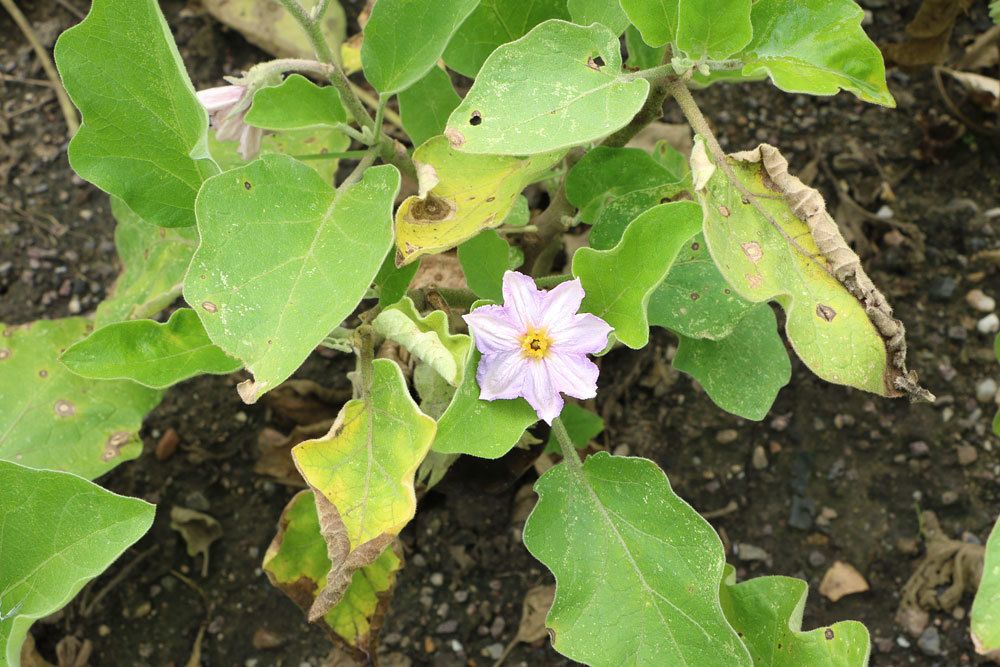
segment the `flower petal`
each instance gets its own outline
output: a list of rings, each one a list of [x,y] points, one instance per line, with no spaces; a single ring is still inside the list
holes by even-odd
[[[506,307],[494,305],[480,307],[463,317],[472,332],[477,348],[484,354],[516,350],[520,349],[520,340],[524,334],[524,330],[516,319],[511,317]]]
[[[546,367],[554,391],[561,392],[579,399],[593,398],[596,394],[599,369],[594,363],[581,354],[550,353],[543,362]]]
[[[521,323],[522,330],[539,325],[541,318],[544,294],[538,290],[532,278],[516,271],[506,271],[503,277],[502,291],[504,298],[504,304],[511,316]]]
[[[241,117],[237,116],[233,117],[222,116],[221,114],[213,117],[218,121],[215,131],[217,140],[222,141],[232,141],[240,138],[244,128]]]
[[[551,425],[552,421],[561,413],[564,403],[563,399],[553,385],[548,370],[547,364],[543,362],[530,361],[526,363],[528,375],[524,382],[522,395],[535,410],[540,419]]]
[[[244,125],[243,129],[240,136],[239,148],[238,149],[241,156],[244,160],[249,160],[256,156],[261,147],[263,132],[260,128]]]
[[[228,85],[198,91],[196,95],[201,105],[210,113],[224,109],[233,105],[239,101],[245,92],[244,86]]]
[[[477,381],[480,387],[480,399],[490,401],[500,399],[513,399],[522,395],[522,389],[527,371],[528,361],[518,352],[499,352],[494,354],[483,355],[478,365],[477,372]]]
[[[543,294],[542,316],[539,325],[549,328],[557,325],[564,320],[570,320],[578,311],[585,295],[580,279],[575,279],[560,284]]]
[[[551,350],[556,353],[596,354],[604,349],[607,345],[609,333],[614,329],[603,320],[590,313],[574,315],[571,319],[560,321],[549,329],[549,334],[553,340]]]

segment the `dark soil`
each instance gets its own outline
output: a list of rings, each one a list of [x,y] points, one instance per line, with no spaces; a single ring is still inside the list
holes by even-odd
[[[821,383],[796,361],[793,379],[763,423],[750,423],[720,412],[691,380],[668,367],[674,341],[661,331],[644,352],[617,351],[604,358],[598,407],[610,420],[601,445],[649,457],[664,467],[677,491],[702,512],[732,508],[713,520],[743,578],[773,573],[802,577],[811,584],[804,627],[855,617],[867,624],[874,640],[873,665],[979,665],[968,637],[968,595],[953,612],[931,614],[941,642],[937,653],[908,635],[893,620],[900,592],[919,559],[918,510],[933,509],[948,534],[983,541],[1000,507],[1000,445],[988,428],[996,405],[975,400],[977,383],[1000,374],[989,337],[975,331],[979,314],[963,298],[974,287],[1000,298],[998,266],[975,258],[976,252],[1000,247],[1000,153],[997,142],[968,131],[958,141],[939,141],[946,109],[927,71],[893,71],[889,78],[900,108],[890,110],[862,104],[846,93],[827,99],[784,94],[765,84],[715,88],[697,94],[727,148],[748,148],[763,140],[782,147],[796,171],[811,173],[865,256],[867,267],[908,327],[911,364],[938,398],[936,405],[911,405]],[[259,567],[282,508],[295,491],[253,472],[259,430],[281,425],[265,406],[243,406],[230,378],[199,378],[171,391],[144,427],[145,454],[100,480],[110,489],[156,502],[160,508],[152,531],[66,610],[33,629],[43,655],[54,662],[54,644],[68,634],[94,642],[93,665],[186,665],[202,627],[201,662],[207,665],[319,665],[330,651],[327,640],[265,577]],[[499,463],[464,462],[423,499],[416,519],[403,533],[407,559],[382,635],[386,665],[486,665],[516,634],[524,592],[552,579],[519,543],[523,514],[515,510],[515,493],[537,477],[519,454]],[[65,126],[51,89],[30,81],[45,78],[27,44],[6,13],[0,18],[0,320],[13,323],[90,312],[117,273],[107,197],[72,174],[65,159]],[[165,7],[197,86],[213,85],[262,56],[236,34],[222,29],[194,3],[167,2]],[[174,505],[207,511],[221,522],[225,534],[212,548],[207,578],[168,523]],[[85,9],[83,0],[22,0],[22,6],[46,46]],[[850,563],[866,577],[872,590],[831,603],[816,592],[823,574],[836,559]],[[874,21],[867,29],[880,42],[898,39],[917,2],[868,0]],[[347,387],[343,357],[316,355],[298,375],[332,387]],[[507,665],[568,665],[544,642],[515,648]],[[985,3],[978,3],[956,28],[956,49],[986,28]],[[180,433],[181,448],[162,462],[151,451],[168,427]],[[890,207],[891,219],[858,215],[837,197],[839,185],[871,212]],[[769,558],[746,562],[733,552],[736,543],[761,547]],[[281,640],[276,648],[256,649],[252,637],[263,628]],[[957,447],[974,446],[977,460],[961,466]],[[878,191],[883,179],[891,182],[892,195]],[[677,110],[668,106],[668,120],[681,121]],[[138,559],[125,578],[114,577]]]

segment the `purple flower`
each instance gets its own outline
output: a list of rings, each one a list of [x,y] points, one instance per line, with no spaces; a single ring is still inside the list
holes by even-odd
[[[482,356],[477,371],[481,400],[525,398],[541,419],[550,424],[560,413],[564,404],[560,392],[579,399],[593,398],[596,394],[598,368],[586,355],[601,352],[606,346],[612,327],[593,314],[576,314],[585,295],[579,279],[566,282],[547,292],[537,289],[532,278],[517,272],[507,271],[503,278],[504,306],[483,306],[464,316]]]
[[[250,105],[249,100],[245,99],[246,87],[237,85],[229,85],[197,91],[198,100],[207,111],[219,141],[239,140],[239,152],[244,160],[249,160],[259,152],[263,134],[263,130],[244,124],[244,117]]]

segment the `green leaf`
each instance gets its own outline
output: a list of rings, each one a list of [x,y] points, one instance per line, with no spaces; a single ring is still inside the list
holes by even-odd
[[[621,35],[629,24],[628,19],[618,2],[606,0],[568,0],[567,6],[572,22],[581,25],[589,25],[593,23],[599,23],[609,28],[617,35]]]
[[[90,331],[90,323],[82,317],[57,320],[44,320],[21,326],[0,326],[0,458],[33,467],[65,471],[89,478],[99,477],[122,462],[137,457],[143,448],[137,433],[145,415],[159,403],[163,393],[126,381],[96,381],[82,378],[72,373],[59,362],[59,354]]]
[[[614,457],[602,451],[587,458],[581,467],[576,461],[563,462],[544,473],[534,488],[540,497],[524,528],[524,542],[530,552],[555,574],[556,597],[545,623],[553,632],[555,649],[574,660],[595,666],[630,665],[690,665],[749,666],[752,660],[723,615],[717,588],[725,565],[721,541],[706,521],[673,492],[663,471],[647,459]]]
[[[724,59],[744,48],[750,41],[753,35],[753,28],[751,24],[751,12],[752,0],[714,0],[709,4],[701,0],[679,0],[676,45],[691,58],[697,60],[705,58],[720,60]]]
[[[580,278],[586,294],[581,310],[597,315],[614,327],[616,337],[627,346],[636,349],[644,347],[648,340],[647,303],[652,292],[663,281],[682,246],[698,230],[702,216],[701,208],[693,202],[685,201],[660,205],[645,212],[629,225],[618,245],[609,250],[580,249],[573,255],[573,275]]]
[[[432,368],[453,386],[457,386],[461,379],[461,374],[471,341],[467,335],[449,333],[448,315],[440,310],[435,310],[422,317],[411,299],[405,297],[397,303],[382,310],[372,323],[375,330],[383,336],[396,342],[409,351],[412,355]]]
[[[868,38],[861,26],[864,12],[853,0],[757,0],[752,9],[753,38],[738,58],[744,61],[743,76],[755,76],[765,71],[777,87],[785,91],[818,95],[834,95],[842,89],[851,92],[861,99],[889,107],[896,105],[886,85],[884,62],[878,47]]]
[[[563,409],[559,417],[575,447],[579,449],[586,448],[590,441],[604,430],[604,421],[599,415],[575,403],[567,403]],[[560,453],[560,446],[554,433],[550,433],[544,452]]]
[[[420,193],[409,197],[401,203],[395,214],[396,247],[398,251],[397,264],[406,264],[423,255],[437,253],[449,249],[474,236],[484,229],[499,226],[512,209],[521,191],[536,180],[564,156],[564,150],[527,157],[471,155],[454,150],[444,136],[438,136],[420,146],[413,154],[420,180]]]
[[[784,343],[777,331],[776,317],[768,304],[756,304],[736,326],[735,330],[726,337],[719,340],[702,340],[679,335],[679,346],[672,364],[675,368],[690,375],[700,382],[711,399],[722,409],[750,420],[759,421],[765,417],[781,388],[791,380],[791,367]]]
[[[722,169],[716,169],[705,154],[704,142],[698,137],[692,164],[697,164],[695,182],[705,185],[697,192],[705,210],[704,233],[712,258],[733,289],[751,302],[777,301],[786,312],[786,335],[800,358],[815,374],[825,380],[889,396],[900,395],[898,380],[906,378],[906,370],[888,362],[900,351],[889,335],[884,339],[859,300],[835,276],[829,261],[819,249],[809,226],[794,211],[809,211],[817,232],[842,262],[850,255],[856,260],[851,271],[865,279],[857,283],[869,282],[833,221],[822,207],[818,194],[787,173],[787,164],[776,150],[764,144],[756,150],[729,157],[729,166],[742,188],[733,187]],[[790,180],[796,189],[794,198],[785,197],[776,182]],[[868,297],[873,308],[885,299],[871,288]],[[758,209],[744,196],[743,189],[755,194]],[[760,161],[767,159],[771,167],[765,167]]]
[[[728,620],[747,646],[755,666],[784,667],[799,667],[805,665],[822,665],[826,667],[867,667],[870,650],[870,641],[867,629],[858,621],[843,621],[806,632],[801,630],[802,618],[808,591],[807,583],[799,579],[781,576],[758,577],[736,585],[734,569],[727,565],[727,573],[720,591],[722,606]]]
[[[226,172],[207,181],[199,198],[197,210],[201,242],[191,262],[184,289],[185,299],[198,313],[212,341],[230,355],[242,361],[255,378],[240,385],[240,395],[250,404],[289,377],[317,345],[355,309],[376,275],[392,242],[391,210],[400,182],[399,172],[390,165],[368,168],[360,182],[338,193],[308,166],[286,156],[266,155],[241,168]]]
[[[646,44],[653,47],[659,47],[674,41],[677,33],[679,5],[679,0],[620,0],[621,7],[631,22],[639,31]]]
[[[661,64],[667,46],[652,47],[644,42],[641,35],[636,27],[630,24],[625,31],[625,38],[627,54],[627,65],[634,68],[647,69],[655,67]]]
[[[984,655],[1000,656],[1000,521],[999,519],[987,541],[981,581],[971,609],[971,632],[977,652]]]
[[[340,159],[329,156],[349,149],[351,139],[338,130],[318,128],[286,131],[265,134],[262,140],[259,156],[278,154],[294,157],[302,161],[318,173],[326,183],[334,183]],[[238,154],[238,141],[219,142],[211,132],[209,139],[209,147],[214,158],[223,170],[230,170],[249,164]]]
[[[469,16],[455,34],[444,53],[444,59],[449,68],[469,78],[475,78],[486,59],[500,45],[517,40],[525,35],[535,26],[549,19],[570,19],[565,0],[533,0],[529,3],[522,0],[481,0],[478,6]]]
[[[192,309],[184,308],[174,312],[166,323],[161,324],[151,320],[134,320],[111,324],[97,330],[65,351],[60,359],[71,371],[83,377],[101,380],[130,380],[155,389],[162,389],[199,374],[228,374],[241,368],[240,362],[228,356],[210,341],[196,313]]]
[[[405,296],[411,282],[419,266],[419,261],[408,264],[402,267],[396,267],[394,262],[395,252],[390,250],[374,280],[379,292],[379,306],[385,307],[395,303]]]
[[[277,533],[264,557],[263,568],[271,583],[282,591],[307,613],[326,585],[331,563],[322,533],[313,492],[306,490],[295,495],[282,512]],[[402,560],[394,545],[389,545],[375,561],[355,571],[341,601],[323,616],[323,626],[335,639],[364,654],[371,654],[374,650],[382,619],[388,607],[398,571],[402,568]]]
[[[1000,0],[992,0],[989,5],[989,14],[995,24],[1000,25]]]
[[[504,274],[510,267],[510,246],[496,231],[487,229],[460,245],[458,249],[458,257],[469,288],[481,298],[499,302],[503,300],[502,291],[502,279]]]
[[[193,205],[202,181],[219,171],[208,154],[206,139],[208,117],[196,98],[176,46],[156,0],[95,0],[86,19],[63,33],[55,46],[55,57],[66,91],[82,113],[83,123],[67,149],[71,166],[79,175],[114,196],[121,198],[140,218],[153,224],[169,228],[194,225]]]
[[[85,584],[105,570],[129,547],[145,534],[153,522],[155,507],[139,499],[119,496],[71,474],[46,470],[36,470],[0,460],[0,571],[0,643],[3,647],[2,665],[20,665],[21,647],[32,621],[49,615],[65,606]]]
[[[583,27],[557,20],[548,20],[517,41],[499,47],[485,62],[473,86],[449,119],[445,133],[452,145],[465,152],[511,155],[529,155],[581,145],[608,135],[626,125],[644,104],[650,84],[623,71],[618,36],[600,24]]]
[[[480,390],[476,377],[476,373],[481,355],[473,345],[469,355],[462,382],[459,386],[451,403],[438,421],[437,433],[433,445],[433,451],[443,454],[466,454],[483,458],[494,459],[501,457],[515,446],[527,428],[538,420],[537,414],[524,399],[486,401],[479,398]]]
[[[455,91],[448,73],[436,65],[430,69],[424,77],[398,95],[398,99],[403,127],[415,148],[434,137],[443,133],[449,116],[462,100]]]
[[[649,300],[648,313],[650,324],[666,328],[688,338],[720,340],[730,335],[754,304],[740,296],[730,287],[710,256],[704,235],[700,232],[685,243],[665,280],[656,288]]]
[[[436,0],[432,3],[407,0],[383,0],[372,8],[370,17],[364,28],[364,39],[361,50],[361,58],[365,76],[375,89],[384,94],[396,93],[407,88],[423,77],[442,56],[450,39],[478,4],[479,0]]]
[[[336,89],[331,86],[320,87],[300,74],[291,74],[280,85],[264,87],[255,93],[251,107],[246,113],[244,121],[249,125],[268,130],[284,130],[313,129],[321,127],[335,127],[347,120],[347,113]]]
[[[393,360],[375,359],[371,398],[367,401],[356,398],[345,404],[329,433],[322,438],[303,442],[291,450],[296,465],[308,484],[331,504],[330,526],[323,529],[328,546],[343,550],[342,558],[333,559],[336,566],[331,572],[331,579],[375,561],[413,516],[416,508],[413,480],[418,466],[428,452],[435,433],[435,422],[419,410],[410,395],[400,368]]]
[[[111,210],[117,222],[115,233],[115,246],[123,268],[105,300],[98,305],[95,315],[95,325],[99,327],[119,321],[153,316],[168,306],[180,296],[183,278],[198,242],[197,231],[193,228],[164,229],[145,222],[114,196],[111,200]]]

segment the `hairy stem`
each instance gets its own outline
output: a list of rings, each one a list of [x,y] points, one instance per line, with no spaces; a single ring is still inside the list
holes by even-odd
[[[561,453],[566,464],[575,473],[582,471],[582,462],[576,448],[560,418],[557,418],[552,422],[551,429],[559,444]]]

